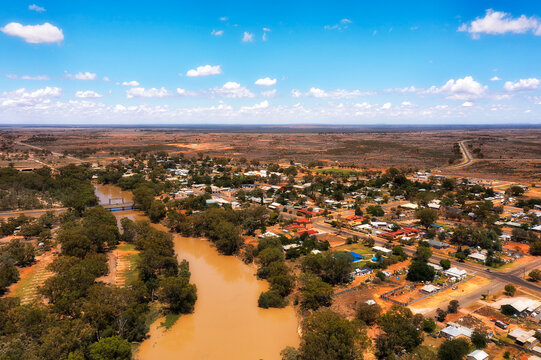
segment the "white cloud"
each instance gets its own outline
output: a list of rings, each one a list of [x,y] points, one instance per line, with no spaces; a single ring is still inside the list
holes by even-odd
[[[389,102],[386,103],[381,106],[381,109],[386,110],[391,108],[392,104]]]
[[[449,99],[466,100],[479,97],[485,94],[487,87],[474,80],[472,76],[467,76],[463,78],[455,80],[456,79],[451,79],[448,81],[440,88],[433,86],[423,93],[427,93],[438,94],[436,93],[450,94]]]
[[[171,95],[163,86],[159,89],[155,88],[146,89],[141,87],[135,87],[126,91],[127,98],[163,98]]]
[[[511,92],[514,91],[523,91],[534,90],[538,88],[541,82],[541,80],[540,80],[536,78],[530,78],[526,79],[520,79],[519,81],[515,82],[507,81],[504,85],[504,89]]]
[[[105,76],[101,79],[106,82],[112,81],[111,80],[109,77]]]
[[[267,41],[267,32],[269,32],[272,30],[269,28],[264,27],[263,30],[262,40],[265,41]]]
[[[233,82],[227,82],[221,87],[216,87],[211,90],[211,94],[218,97],[231,98],[251,98],[256,96],[252,92],[245,87],[240,85],[239,83]]]
[[[269,107],[269,102],[266,100],[252,106],[245,106],[241,107],[240,111],[241,113],[244,112],[255,111],[265,109]]]
[[[221,74],[222,72],[220,65],[213,66],[209,65],[205,65],[203,66],[199,66],[195,69],[193,69],[189,70],[186,74],[186,76],[191,77],[208,76]]]
[[[130,81],[128,81],[122,82],[123,87],[124,86],[128,86],[137,87],[140,85],[139,82],[138,82],[134,80]]]
[[[192,96],[196,96],[197,94],[197,93],[189,91],[186,90],[181,88],[177,88],[176,91],[178,95],[183,97]]]
[[[460,106],[465,107],[472,107],[473,105],[473,103],[469,101],[467,101],[461,104],[463,105]]]
[[[49,102],[51,98],[59,98],[62,94],[62,89],[55,87],[47,87],[33,91],[28,91],[24,88],[19,89],[11,92],[4,92],[0,98],[0,106],[5,107],[21,107],[32,106],[42,102]]]
[[[358,103],[354,105],[355,108],[363,110],[367,110],[372,108],[372,106],[371,104],[367,102],[362,102],[364,103]]]
[[[495,76],[491,78],[490,81],[499,81],[502,79],[497,76]]]
[[[261,78],[256,80],[254,84],[262,86],[271,86],[275,85],[277,81],[276,78],[272,79],[268,77],[264,77],[266,78]]]
[[[66,72],[66,77],[67,79],[76,80],[96,80],[97,76],[95,73],[85,72],[80,72],[76,74],[70,74]]]
[[[496,34],[515,33],[522,34],[527,32],[531,32],[539,36],[541,35],[541,23],[536,18],[523,15],[517,18],[512,18],[510,14],[508,13],[487,9],[484,18],[477,18],[469,24],[464,24],[459,27],[457,31],[467,32],[471,34],[472,38],[479,39],[480,34]]]
[[[336,30],[341,31],[348,28],[348,25],[352,23],[352,21],[351,20],[347,18],[344,18],[340,20],[339,23],[332,25],[325,25],[324,28],[326,30]]]
[[[419,89],[414,86],[409,86],[411,87],[397,88],[387,89],[383,91],[389,92],[408,93],[413,93],[421,91],[421,89]]]
[[[401,106],[406,107],[413,106],[413,104],[411,102],[407,101],[403,101],[401,104]]]
[[[224,32],[223,30],[215,30],[213,29],[211,33],[211,35],[216,36],[221,36],[225,33]]]
[[[101,98],[103,95],[91,90],[86,90],[88,91],[78,91],[75,93],[75,97],[80,98]]]
[[[253,42],[254,40],[254,35],[253,33],[245,32],[243,34],[242,42]]]
[[[275,89],[267,91],[262,91],[261,94],[262,97],[268,98],[272,98],[276,97],[277,91],[278,90]]]
[[[64,37],[62,30],[55,26],[47,22],[41,25],[23,25],[19,23],[12,22],[0,29],[4,33],[11,36],[16,36],[24,39],[28,43],[38,44],[39,43],[53,43],[62,41]]]
[[[41,12],[43,12],[47,10],[43,7],[39,6],[35,4],[32,4],[28,6],[28,9],[32,11]]]
[[[9,79],[13,79],[32,80],[41,81],[50,80],[50,77],[46,75],[39,75],[35,76],[25,75],[20,76],[13,74],[9,74],[5,76],[9,78]]]
[[[220,17],[220,21],[227,21],[228,19],[228,17],[224,16],[225,17]]]
[[[324,99],[326,98],[331,99],[343,99],[359,97],[364,96],[372,95],[375,93],[369,92],[363,92],[359,90],[354,90],[350,91],[342,89],[338,89],[334,90],[326,91],[319,88],[312,87],[308,92],[304,93],[297,90],[292,90],[292,97],[296,98],[303,97],[310,97]]]

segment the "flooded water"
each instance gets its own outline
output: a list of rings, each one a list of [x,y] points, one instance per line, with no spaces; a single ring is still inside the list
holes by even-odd
[[[98,198],[99,204],[103,205],[116,204],[121,204],[123,199],[124,203],[132,202],[133,196],[130,191],[124,191],[117,186],[108,184],[109,185],[94,185],[95,193]]]
[[[151,325],[150,338],[143,342],[136,353],[139,360],[205,359],[235,360],[280,359],[279,352],[288,345],[297,346],[299,342],[297,318],[292,307],[281,309],[260,309],[257,305],[257,300],[261,292],[267,289],[267,283],[256,279],[254,275],[256,270],[255,266],[248,266],[235,257],[219,255],[209,242],[203,239],[185,238],[175,234],[175,250],[180,259],[185,259],[189,261],[192,275],[191,280],[198,288],[198,299],[193,314],[183,315],[168,331],[159,326],[162,319]],[[137,219],[146,218],[139,213],[131,211],[113,213],[117,218],[126,217]],[[97,190],[98,197],[107,196],[100,186]],[[167,231],[162,225],[154,225],[159,229]]]

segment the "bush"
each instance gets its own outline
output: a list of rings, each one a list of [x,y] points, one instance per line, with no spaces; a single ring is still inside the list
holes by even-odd
[[[444,342],[440,347],[438,351],[438,356],[439,360],[459,360],[464,358],[468,354],[469,350],[469,344],[467,340],[463,339],[456,339],[450,340]]]
[[[478,349],[482,349],[486,347],[487,345],[488,340],[486,335],[482,333],[476,331],[472,333],[471,338],[472,344]]]
[[[269,291],[261,293],[259,298],[258,301],[258,306],[265,309],[270,308],[280,308],[284,307],[286,303],[278,291],[274,290],[269,290]]]
[[[430,333],[434,332],[436,328],[436,324],[434,320],[430,318],[426,318],[424,319],[423,320],[423,331]]]
[[[363,302],[359,306],[356,314],[356,318],[364,323],[369,326],[375,324],[381,313],[381,307],[377,304],[373,304],[371,305]]]
[[[505,289],[506,296],[507,295],[513,297],[516,292],[516,287],[511,284],[507,284],[504,289]]]

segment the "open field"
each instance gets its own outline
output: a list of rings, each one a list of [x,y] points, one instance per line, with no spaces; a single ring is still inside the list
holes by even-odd
[[[263,161],[298,161],[307,163],[314,160],[320,160],[330,165],[336,162],[359,169],[385,169],[391,166],[414,168],[422,170],[442,168],[446,174],[513,180],[539,180],[541,176],[541,128],[488,128],[466,129],[449,128],[445,129],[415,128],[360,128],[286,127],[282,128],[262,127],[212,127],[199,129],[186,127],[175,128],[5,128],[0,131],[0,139],[5,143],[11,142],[12,149],[20,156],[0,161],[0,165],[5,167],[10,161],[21,167],[49,163],[59,166],[66,163],[78,161],[105,162],[136,152],[156,152],[183,153],[188,156],[208,155],[212,156],[241,157]],[[463,140],[474,159],[468,166],[446,169],[448,159],[453,156],[453,144]],[[29,153],[28,158],[20,157],[24,152]],[[50,152],[44,155],[43,150]]]

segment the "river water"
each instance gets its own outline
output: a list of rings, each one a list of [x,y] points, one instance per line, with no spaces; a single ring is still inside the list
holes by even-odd
[[[190,262],[191,280],[197,287],[198,298],[193,314],[182,315],[174,325],[167,330],[160,326],[163,318],[151,325],[150,337],[142,343],[137,352],[137,359],[144,360],[202,359],[217,360],[237,360],[280,359],[279,352],[288,345],[298,346],[299,342],[297,318],[293,307],[289,306],[283,309],[260,309],[257,305],[258,295],[268,287],[267,283],[256,279],[254,265],[246,265],[236,257],[220,255],[205,239],[187,238],[174,234],[175,250],[180,260],[185,259]],[[96,193],[102,203],[108,204],[110,198],[124,197],[126,201],[131,201],[131,193],[122,192],[118,187],[108,186],[97,186]],[[128,217],[135,219],[147,219],[141,213],[130,211],[113,213],[117,218]],[[162,230],[168,230],[160,225],[153,225]]]

